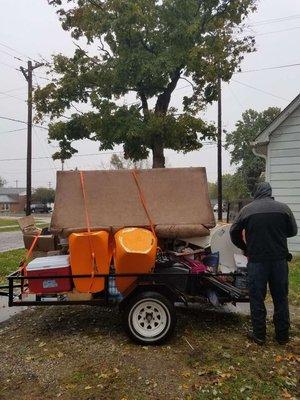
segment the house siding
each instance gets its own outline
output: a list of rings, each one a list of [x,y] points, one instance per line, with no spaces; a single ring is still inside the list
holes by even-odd
[[[266,178],[270,183],[273,189],[273,194],[276,200],[286,203],[290,207],[294,214],[299,230],[300,230],[300,107],[298,107],[282,124],[278,126],[270,136],[270,141],[268,147],[266,174]],[[289,248],[291,252],[300,253],[300,231],[297,237],[289,238]]]

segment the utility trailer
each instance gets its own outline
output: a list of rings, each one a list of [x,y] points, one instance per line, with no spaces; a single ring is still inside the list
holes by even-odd
[[[219,280],[225,278],[235,278],[242,273],[203,273],[199,274],[161,273],[137,274],[95,274],[94,279],[103,278],[105,282],[105,288],[103,292],[93,294],[90,300],[68,300],[68,293],[61,293],[53,295],[33,295],[28,292],[28,281],[42,278],[38,276],[24,277],[19,270],[7,276],[8,284],[0,286],[0,295],[8,296],[8,303],[9,307],[18,306],[62,306],[71,305],[108,306],[118,306],[125,330],[134,341],[141,344],[159,344],[172,335],[176,325],[176,306],[180,304],[186,307],[191,303],[198,303],[209,302],[207,294],[211,291],[217,294],[220,305],[230,303],[249,302],[247,291],[238,289],[225,281]],[[114,295],[110,284],[117,278],[131,277],[135,278],[135,283],[122,297]],[[58,278],[56,274],[42,277],[48,280],[56,279],[90,279],[91,275],[62,275]],[[179,280],[184,279],[187,283],[185,292],[180,290],[174,284],[174,279]]]
[[[34,260],[8,276],[8,285],[0,286],[0,294],[8,296],[9,306],[105,305],[118,305],[128,335],[139,344],[157,344],[167,339],[172,333],[176,324],[176,305],[188,306],[190,302],[210,302],[214,305],[249,301],[246,285],[246,270],[234,268],[234,254],[240,252],[230,242],[228,226],[215,228],[215,220],[208,194],[205,168],[176,168],[133,171],[66,171],[58,173],[56,195],[49,235],[25,233],[24,240],[26,247],[30,247],[29,254],[34,247],[45,251],[48,241],[61,255],[56,257],[69,257],[68,268],[57,270],[44,268],[41,276],[36,266],[55,260],[53,256]],[[212,254],[218,254],[218,266],[203,263]]]

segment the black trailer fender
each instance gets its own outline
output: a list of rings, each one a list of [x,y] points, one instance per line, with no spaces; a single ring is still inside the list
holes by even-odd
[[[122,312],[126,306],[131,299],[141,293],[148,291],[153,291],[159,293],[169,299],[173,303],[178,302],[183,303],[187,305],[187,300],[184,295],[184,294],[180,292],[174,288],[169,286],[165,284],[158,284],[151,282],[151,283],[144,282],[142,283],[138,283],[135,287],[131,289],[129,293],[125,293],[123,300],[119,304],[119,308]]]

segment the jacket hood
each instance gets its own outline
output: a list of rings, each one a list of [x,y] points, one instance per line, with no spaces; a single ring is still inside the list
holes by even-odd
[[[256,190],[254,194],[254,199],[271,198],[272,196],[272,190],[271,185],[267,182],[263,182],[258,184]]]

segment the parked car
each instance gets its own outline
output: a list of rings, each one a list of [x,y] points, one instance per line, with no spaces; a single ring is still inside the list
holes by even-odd
[[[218,212],[218,204],[215,204],[214,208],[213,206],[213,211],[216,212]],[[222,208],[222,212],[225,212],[226,210],[226,206],[223,202]]]
[[[51,207],[50,207],[46,204],[39,203],[35,204],[31,204],[31,213],[47,213],[51,212]],[[26,210],[25,208],[24,211]]]

